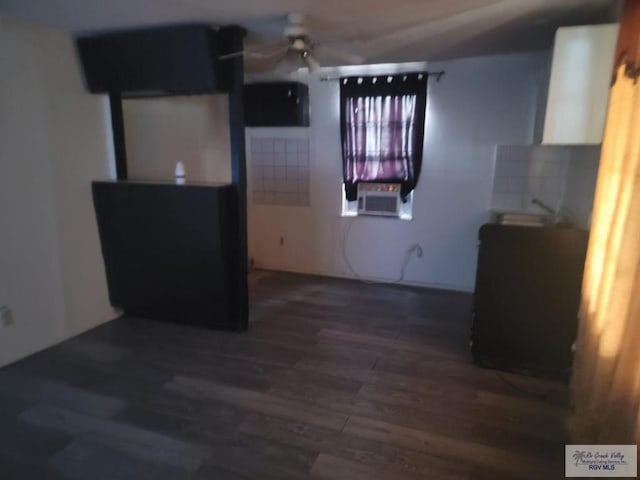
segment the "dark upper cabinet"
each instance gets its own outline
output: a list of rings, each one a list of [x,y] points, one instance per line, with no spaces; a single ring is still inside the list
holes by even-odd
[[[309,100],[308,85],[296,82],[277,82],[273,83],[258,83],[245,85],[244,92],[245,125],[249,127],[308,127],[310,123],[309,114]]]
[[[218,68],[222,42],[215,30],[203,25],[181,25],[131,30],[105,34],[80,37],[76,39],[79,54],[84,70],[87,87],[93,93],[118,92],[128,96],[135,96],[226,91],[230,88],[230,79],[225,69]]]

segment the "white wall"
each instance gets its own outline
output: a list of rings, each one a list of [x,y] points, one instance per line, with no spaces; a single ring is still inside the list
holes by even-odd
[[[618,23],[617,24],[595,25],[561,27],[556,32],[554,46],[547,106],[544,125],[543,142],[547,144],[600,144],[603,138],[611,79],[614,66],[614,59],[619,28]]]
[[[106,98],[86,94],[69,34],[0,17],[0,212],[0,305],[8,305],[13,310],[14,324],[0,329],[0,366],[47,347],[113,318],[114,312],[109,305],[105,277],[91,197],[91,180],[108,178],[113,165]]]
[[[415,192],[413,221],[378,218],[340,218],[341,155],[339,125],[339,86],[337,82],[322,82],[319,77],[336,73],[324,70],[310,76],[299,76],[310,88],[311,128],[248,129],[248,141],[257,136],[299,137],[308,135],[312,143],[310,208],[256,205],[249,200],[249,248],[257,266],[270,269],[353,277],[343,258],[344,232],[349,229],[347,255],[358,275],[371,279],[394,280],[398,278],[406,249],[415,242],[423,246],[424,256],[420,259],[412,259],[406,271],[405,283],[473,291],[476,263],[478,228],[488,217],[492,188],[495,144],[527,144],[532,142],[536,116],[537,93],[547,67],[547,53],[465,59],[428,65],[430,71],[445,69],[446,73],[440,82],[430,79],[422,175]],[[349,74],[375,74],[389,71],[386,67],[349,69]]]
[[[200,95],[146,99],[128,99],[123,101],[123,109],[129,178],[137,180],[173,180],[176,161],[182,161],[185,166],[188,181],[229,183],[231,180],[229,127],[227,95]]]

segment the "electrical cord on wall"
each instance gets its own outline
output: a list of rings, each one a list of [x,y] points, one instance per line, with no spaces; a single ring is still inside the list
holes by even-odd
[[[418,243],[414,244],[409,247],[406,252],[401,266],[399,278],[393,281],[386,282],[380,281],[374,281],[363,278],[359,273],[357,273],[350,261],[348,255],[348,240],[352,225],[357,217],[353,217],[344,231],[342,246],[343,259],[349,270],[356,279],[367,284],[376,284],[380,285],[397,284],[401,283],[404,279],[406,269],[411,259],[412,252],[416,252],[417,258],[421,258],[423,253],[422,248]]]

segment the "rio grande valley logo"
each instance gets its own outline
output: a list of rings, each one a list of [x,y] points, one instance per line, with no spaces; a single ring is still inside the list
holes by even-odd
[[[567,445],[565,448],[565,477],[628,477],[637,475],[637,445]]]

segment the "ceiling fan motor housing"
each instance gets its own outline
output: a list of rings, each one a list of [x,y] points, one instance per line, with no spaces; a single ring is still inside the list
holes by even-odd
[[[285,28],[283,32],[285,36],[291,39],[300,38],[304,38],[308,36],[308,31],[305,27],[296,25],[290,25]]]

